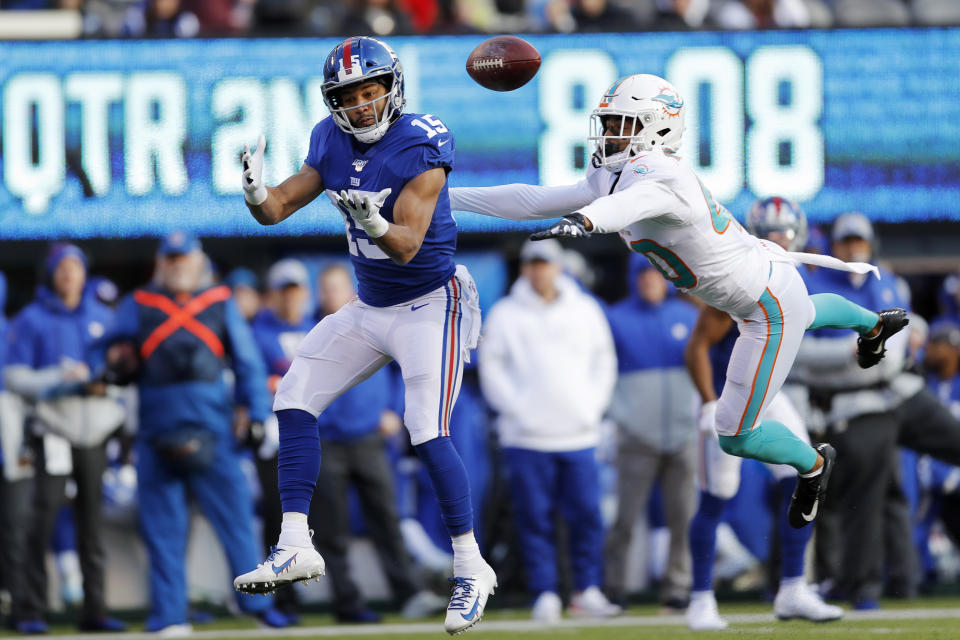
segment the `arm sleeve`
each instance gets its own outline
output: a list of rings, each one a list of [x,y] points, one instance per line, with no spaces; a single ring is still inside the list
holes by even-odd
[[[6,365],[3,371],[3,385],[9,390],[29,400],[35,400],[44,398],[54,394],[63,388],[63,372],[61,368],[56,366],[47,367],[43,369],[34,369],[29,366],[21,364]]]
[[[488,187],[456,187],[450,189],[451,210],[468,211],[494,217],[515,220],[536,220],[560,217],[582,208],[597,198],[586,179],[571,185],[546,187],[536,185],[516,184]]]
[[[488,320],[479,352],[478,373],[482,392],[489,405],[496,411],[502,414],[515,414],[519,400],[510,370],[510,355],[500,328],[500,321],[503,309],[498,313],[495,307]]]
[[[616,233],[638,221],[659,216],[687,206],[674,192],[658,181],[647,180],[636,184],[610,195],[599,198],[583,208],[579,209],[580,213],[593,223],[593,233]]]
[[[233,299],[225,300],[226,316],[226,328],[236,380],[238,401],[249,409],[250,417],[252,421],[264,421],[270,412],[270,398],[267,389],[266,368],[261,354],[255,343],[251,329],[240,313]]]

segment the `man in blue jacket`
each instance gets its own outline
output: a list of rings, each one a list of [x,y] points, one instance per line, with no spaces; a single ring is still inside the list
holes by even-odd
[[[184,564],[190,513],[187,498],[188,489],[218,534],[234,575],[255,568],[260,551],[254,537],[252,503],[232,431],[234,404],[232,389],[224,382],[224,369],[234,369],[238,397],[245,398],[251,421],[262,422],[270,412],[265,370],[250,330],[238,310],[227,286],[201,286],[205,257],[197,238],[178,230],[160,242],[157,283],[135,291],[121,302],[117,312],[117,326],[107,343],[131,339],[139,359],[139,427],[136,444],[140,524],[150,559],[151,612],[145,629],[173,633],[190,631],[187,622],[187,588]],[[287,626],[288,619],[273,608],[271,599],[241,598],[240,607],[271,627]]]
[[[684,347],[696,320],[697,310],[689,301],[676,297],[675,290],[643,255],[636,254],[630,260],[630,296],[610,308],[607,313],[616,346],[619,374],[608,414],[618,425],[617,469],[618,473],[618,505],[617,518],[607,537],[605,583],[608,594],[613,600],[623,602],[626,597],[628,554],[635,522],[644,514],[654,483],[659,479],[670,537],[669,556],[660,595],[661,602],[668,608],[680,609],[686,605],[691,581],[691,564],[687,530],[696,508],[696,433],[694,415],[694,389],[684,365]],[[637,335],[649,336],[642,341],[636,340]]]
[[[52,247],[44,262],[43,281],[38,288],[35,300],[22,310],[10,325],[7,337],[7,358],[3,373],[5,388],[31,403],[82,400],[90,395],[102,392],[102,388],[90,384],[92,372],[100,366],[91,346],[113,325],[112,311],[84,294],[87,271],[86,258],[79,248],[70,244],[57,244]],[[105,432],[87,441],[70,440],[46,431],[37,442],[38,449],[33,509],[29,519],[25,561],[21,588],[14,593],[14,613],[17,629],[22,633],[46,633],[47,582],[44,563],[35,561],[44,557],[52,535],[60,507],[64,503],[66,479],[72,475],[77,487],[76,512],[79,553],[83,576],[84,601],[80,629],[94,631],[122,631],[125,625],[108,617],[104,596],[104,555],[101,525],[101,478],[106,467]],[[77,436],[90,427],[91,416],[86,410],[68,417]]]

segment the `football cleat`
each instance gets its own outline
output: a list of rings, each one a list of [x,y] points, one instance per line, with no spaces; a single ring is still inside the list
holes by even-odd
[[[447,632],[452,635],[462,633],[479,622],[483,614],[488,597],[493,594],[497,585],[496,574],[490,566],[484,563],[484,567],[478,574],[462,577],[456,577],[449,579],[453,586],[452,595],[447,610],[444,627]]]
[[[860,367],[865,369],[874,366],[882,360],[885,354],[885,341],[893,336],[906,326],[909,322],[907,311],[901,308],[893,308],[878,312],[880,323],[880,331],[876,336],[868,338],[862,335],[858,338],[857,347],[857,361]]]
[[[774,613],[779,620],[787,620],[798,618],[818,622],[824,622],[837,620],[843,617],[843,610],[838,606],[825,603],[812,587],[803,581],[795,585],[781,588],[778,592],[774,601]]]
[[[714,592],[691,594],[691,599],[685,613],[685,620],[689,629],[695,631],[714,631],[725,630],[728,626],[728,622],[719,615],[718,607]]]
[[[321,555],[312,547],[291,547],[284,549],[273,546],[270,554],[264,563],[260,564],[254,570],[239,576],[234,580],[234,586],[237,591],[249,594],[264,594],[272,592],[278,587],[296,582],[302,582],[325,575],[325,563]]]
[[[820,506],[824,499],[830,475],[835,464],[836,452],[834,448],[828,444],[823,443],[814,447],[823,459],[822,471],[816,476],[805,478],[798,476],[795,490],[792,497],[788,512],[788,521],[791,526],[798,529],[806,526],[816,518]]]
[[[562,610],[563,606],[560,598],[555,592],[545,591],[540,594],[535,601],[532,607],[531,614],[532,619],[545,624],[553,624],[559,622],[562,617]]]

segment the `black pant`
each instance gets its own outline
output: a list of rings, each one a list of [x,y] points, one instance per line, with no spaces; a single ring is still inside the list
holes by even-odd
[[[399,528],[392,472],[382,438],[377,433],[347,441],[323,441],[322,446],[322,464],[309,516],[310,525],[315,531],[314,542],[325,559],[327,571],[332,581],[336,613],[346,614],[363,608],[364,604],[359,590],[349,574],[347,551],[350,538],[347,496],[349,486],[353,486],[358,493],[367,530],[377,551],[381,566],[390,584],[395,600],[400,604],[419,590]]]
[[[104,584],[105,565],[102,538],[102,479],[107,460],[104,445],[72,449],[73,478],[78,489],[73,508],[76,521],[78,553],[83,579],[84,601],[82,614],[84,620],[94,621],[106,615]],[[41,462],[34,480],[33,509],[29,522],[25,559],[22,563],[23,579],[23,590],[14,594],[14,616],[22,620],[45,617],[47,609],[47,578],[43,559],[49,546],[59,510],[65,499],[64,492],[67,476],[56,476],[47,474]]]
[[[0,568],[0,590],[12,595],[20,592],[22,588],[22,579],[23,563],[26,556],[27,524],[30,512],[31,483],[29,479],[9,481],[3,478],[3,472],[0,468]]]
[[[827,513],[823,523],[824,541],[831,538],[843,542],[818,545],[826,574],[836,578],[841,591],[854,601],[879,598],[882,592],[885,536],[902,535],[903,526],[896,527],[896,519],[889,520],[901,534],[893,533],[886,524],[885,513],[890,496],[899,492],[898,479],[899,467],[895,457],[897,446],[904,446],[955,465],[960,465],[960,423],[931,391],[925,388],[888,413],[863,415],[850,420],[844,432],[831,432],[830,441],[837,448],[838,463],[828,490],[829,494],[825,507]],[[900,544],[912,546],[912,538],[907,538]],[[828,533],[832,531],[840,532],[833,536]]]

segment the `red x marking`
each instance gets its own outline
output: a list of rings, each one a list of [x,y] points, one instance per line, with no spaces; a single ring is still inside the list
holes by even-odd
[[[152,332],[141,346],[141,355],[143,359],[149,358],[159,345],[179,329],[182,328],[192,333],[203,342],[218,357],[222,357],[225,351],[222,342],[212,330],[197,320],[195,316],[214,304],[229,299],[232,291],[226,286],[219,286],[208,290],[191,299],[182,307],[162,294],[139,290],[134,293],[134,299],[139,304],[158,309],[170,316]]]

